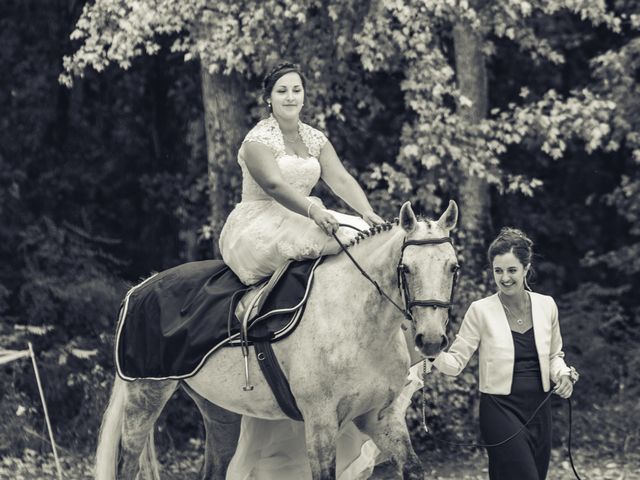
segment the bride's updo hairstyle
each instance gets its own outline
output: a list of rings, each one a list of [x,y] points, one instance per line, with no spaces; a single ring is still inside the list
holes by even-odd
[[[264,77],[262,84],[262,97],[264,101],[268,103],[268,100],[275,84],[281,77],[289,73],[297,73],[300,77],[303,88],[306,90],[306,80],[299,66],[292,63],[285,62],[277,65]]]
[[[493,261],[496,256],[505,254],[511,252],[519,260],[523,267],[531,265],[526,277],[529,277],[532,273],[533,242],[519,229],[508,227],[503,227],[498,235],[489,246],[488,253],[489,266],[493,265]],[[527,283],[525,278],[525,288],[530,289]]]

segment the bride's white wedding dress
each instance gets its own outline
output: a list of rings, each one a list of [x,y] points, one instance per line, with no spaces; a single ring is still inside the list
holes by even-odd
[[[310,219],[287,209],[267,194],[250,175],[244,160],[244,143],[259,142],[271,150],[284,179],[300,193],[324,209],[320,199],[308,196],[322,175],[318,158],[327,139],[321,131],[299,121],[299,133],[310,154],[306,157],[286,153],[282,132],[273,116],[260,122],[246,135],[237,157],[242,171],[242,199],[229,216],[222,230],[219,243],[221,253],[225,262],[246,285],[253,284],[267,277],[290,259],[300,260],[338,253],[340,248],[333,238],[327,235]],[[242,422],[238,446],[227,473],[227,480],[304,480],[312,478],[306,448],[303,423],[290,420],[271,421],[244,416]],[[372,441],[350,422],[342,428],[337,443],[337,474],[339,480],[367,479],[380,458],[379,451]],[[370,227],[359,217],[328,210],[339,222],[363,230]],[[419,376],[410,376],[398,401],[405,402],[405,410],[413,394],[421,384]],[[342,241],[346,242],[356,235],[357,230],[341,227],[336,234]]]
[[[308,196],[321,177],[321,168],[318,158],[327,139],[321,131],[299,121],[299,133],[309,153],[307,157],[286,153],[284,140],[277,121],[272,116],[259,122],[246,136],[238,154],[238,159],[242,172],[242,198],[228,217],[220,235],[219,246],[224,261],[245,284],[253,284],[270,275],[289,260],[302,260],[337,253],[340,248],[335,240],[319,228],[313,220],[292,211],[281,205],[265,192],[251,176],[245,164],[244,143],[257,142],[266,146],[272,151],[283,178],[297,191],[319,206],[324,208],[319,198]],[[350,225],[361,230],[369,229],[369,225],[360,217],[329,210],[340,223]],[[356,230],[342,227],[336,233],[342,241],[347,241],[357,234]]]

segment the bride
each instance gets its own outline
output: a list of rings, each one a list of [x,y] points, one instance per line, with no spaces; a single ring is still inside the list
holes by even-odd
[[[273,69],[263,80],[263,98],[270,109],[270,116],[256,124],[246,136],[237,154],[242,173],[242,199],[230,214],[221,232],[219,246],[224,261],[245,284],[252,285],[270,275],[290,260],[300,260],[338,253],[340,249],[332,233],[347,243],[358,231],[338,225],[345,224],[362,230],[385,222],[373,211],[363,190],[341,163],[331,143],[322,132],[300,121],[299,116],[305,100],[305,78],[297,65],[283,62]],[[290,420],[267,420],[243,416],[238,446],[227,472],[227,480],[299,480],[311,477],[305,442],[303,423]],[[379,451],[370,439],[350,423],[343,427],[337,442],[337,475],[340,480],[361,479],[369,477],[376,463]],[[326,209],[320,199],[308,195],[320,178],[360,216],[349,215]],[[413,373],[399,399],[408,405],[412,393],[420,386],[421,380]]]
[[[242,199],[229,216],[222,230],[219,243],[223,259],[245,284],[252,284],[270,275],[290,259],[301,260],[339,252],[339,246],[330,235],[335,232],[344,239],[354,235],[355,230],[337,227],[342,223],[362,229],[385,222],[373,210],[360,186],[343,166],[330,142],[322,132],[300,121],[298,117],[305,101],[305,79],[296,65],[284,63],[277,66],[264,80],[264,98],[272,114],[257,124],[246,136],[238,153],[238,159],[242,172]],[[362,217],[346,215],[325,209],[321,201],[308,195],[320,178]]]

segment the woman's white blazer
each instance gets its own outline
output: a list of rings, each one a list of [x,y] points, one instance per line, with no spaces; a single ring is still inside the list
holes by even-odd
[[[447,352],[440,353],[434,361],[436,368],[445,374],[456,376],[462,371],[475,351],[479,349],[479,390],[484,393],[505,395],[511,393],[512,380],[514,367],[514,344],[512,335],[504,309],[497,294],[495,294],[472,303],[467,312],[455,340]],[[530,295],[535,343],[539,360],[543,389],[546,393],[550,388],[550,380],[556,384],[560,376],[569,374],[569,369],[563,360],[562,341],[558,319],[558,309],[552,297],[528,291]]]

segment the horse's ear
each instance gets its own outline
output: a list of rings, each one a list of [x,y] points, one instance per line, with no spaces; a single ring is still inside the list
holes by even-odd
[[[400,225],[405,231],[410,232],[414,230],[417,223],[417,219],[412,209],[411,204],[408,200],[402,205],[399,216],[399,221]]]
[[[443,229],[448,231],[452,230],[456,226],[458,218],[458,207],[455,201],[450,200],[447,210],[443,213],[437,222],[438,226]]]

